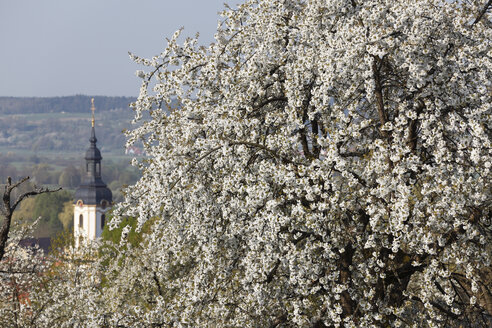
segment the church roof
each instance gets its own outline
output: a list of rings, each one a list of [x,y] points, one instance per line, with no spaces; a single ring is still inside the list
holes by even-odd
[[[107,205],[109,206],[112,202],[112,192],[100,178],[100,181],[92,182],[83,182],[76,191],[74,198],[74,203],[77,204],[80,200],[85,205]],[[105,200],[107,204],[103,204]]]

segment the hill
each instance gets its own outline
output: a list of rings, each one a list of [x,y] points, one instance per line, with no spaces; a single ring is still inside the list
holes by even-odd
[[[128,105],[136,99],[129,97],[119,97],[97,96],[75,95],[76,96],[54,97],[0,97],[0,114],[16,114],[39,113],[59,113],[63,112],[70,113],[86,113],[90,105],[90,99],[94,98],[99,110],[105,111],[117,108],[128,108]]]
[[[24,152],[35,153],[49,151],[58,152],[75,152],[79,153],[86,148],[89,134],[91,113],[90,108],[90,96],[76,95],[76,96],[44,98],[30,98],[0,97],[0,151],[7,152],[11,151],[17,154]],[[136,99],[125,97],[117,97],[95,96],[96,112],[96,131],[100,146],[103,151],[120,154],[124,153],[125,138],[121,131],[129,127],[133,114],[129,107],[130,103]]]

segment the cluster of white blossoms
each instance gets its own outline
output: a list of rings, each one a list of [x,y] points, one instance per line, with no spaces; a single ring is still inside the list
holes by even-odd
[[[9,242],[6,246],[5,253],[0,264],[0,326],[5,327],[14,327],[28,324],[32,318],[32,313],[29,303],[29,293],[40,272],[45,271],[47,267],[42,260],[42,252],[37,248],[27,249],[20,246],[21,241],[32,229],[29,227],[25,229],[15,229],[16,231],[10,234]],[[41,300],[35,298],[34,302]]]
[[[150,158],[140,165],[144,177],[129,189],[118,215],[136,217],[140,225],[157,217],[144,245],[132,251],[142,256],[113,279],[128,279],[129,275],[158,291],[151,302],[136,306],[126,314],[150,323],[181,326],[314,326],[318,327],[443,326],[453,323],[486,326],[492,321],[483,273],[491,267],[491,130],[492,32],[489,2],[481,0],[461,1],[431,0],[400,1],[376,0],[252,0],[223,12],[214,43],[207,48],[198,46],[195,38],[178,45],[179,30],[161,55],[150,60],[132,57],[150,68],[137,74],[144,80],[135,108],[137,128],[129,132],[129,142],[143,141]],[[176,109],[168,107],[175,98],[179,103]],[[120,224],[117,216],[111,224]]]
[[[142,179],[127,189],[125,202],[119,205],[110,224],[116,228],[125,216],[135,217],[149,231],[139,246],[122,243],[93,266],[86,264],[74,286],[61,288],[66,296],[57,298],[68,308],[77,308],[66,327],[93,325],[127,327],[412,327],[489,326],[492,317],[490,285],[492,246],[491,213],[491,149],[492,29],[489,1],[415,0],[251,0],[223,12],[214,43],[207,47],[198,46],[197,38],[178,43],[180,30],[169,41],[163,53],[151,59],[131,58],[149,68],[136,74],[143,79],[140,95],[134,105],[136,128],[128,133],[130,143],[142,141],[149,158],[133,163],[142,169]],[[171,109],[174,99],[180,104]]]
[[[64,249],[56,249],[57,242],[53,240],[51,254],[46,254],[39,246],[29,247],[33,240],[25,239],[31,235],[39,220],[23,228],[19,226],[13,226],[10,232],[5,254],[0,264],[0,327],[30,327],[34,328],[67,327],[104,327],[106,322],[105,315],[111,309],[104,301],[102,290],[101,277],[107,266],[101,267],[105,260],[105,256],[97,257],[99,243],[94,243],[78,250],[68,243]]]

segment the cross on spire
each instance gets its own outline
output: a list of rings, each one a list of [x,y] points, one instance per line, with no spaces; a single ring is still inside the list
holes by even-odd
[[[95,111],[94,98],[91,98],[91,103],[92,119],[92,127],[96,126],[95,125]]]

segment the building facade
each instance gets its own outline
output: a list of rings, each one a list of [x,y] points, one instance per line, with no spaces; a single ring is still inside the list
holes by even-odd
[[[102,180],[101,171],[101,164],[102,158],[101,153],[96,144],[97,140],[95,133],[95,120],[94,111],[95,113],[94,99],[92,99],[92,124],[90,141],[90,145],[85,155],[85,169],[86,173],[79,188],[76,190],[74,198],[74,230],[75,246],[78,247],[81,242],[88,242],[100,237],[106,222],[106,214],[112,205],[112,192]]]

